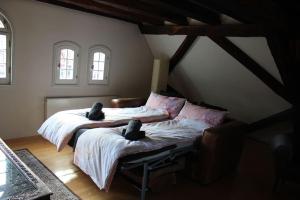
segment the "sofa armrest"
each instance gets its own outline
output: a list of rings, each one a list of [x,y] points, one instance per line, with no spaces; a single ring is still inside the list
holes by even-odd
[[[205,130],[203,135],[204,137],[210,135],[215,135],[220,137],[224,137],[228,135],[239,134],[240,136],[240,133],[245,133],[247,125],[243,122],[242,122],[235,120],[231,120],[229,121],[214,127],[209,128]],[[243,131],[245,132],[240,132]]]
[[[193,165],[193,172],[192,177],[202,183],[207,184],[219,178],[224,175],[233,171],[237,168],[242,150],[244,134],[246,130],[246,124],[235,120],[233,120],[215,127],[211,128],[205,130],[201,139],[199,140],[198,145],[199,150],[196,156],[197,160]]]
[[[132,107],[137,107],[145,105],[146,101],[146,99],[145,98],[141,98],[137,97],[138,98],[116,98],[111,100],[111,104],[113,108],[117,108]]]

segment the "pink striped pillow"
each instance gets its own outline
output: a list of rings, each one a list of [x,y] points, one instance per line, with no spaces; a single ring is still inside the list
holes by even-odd
[[[190,102],[186,101],[184,106],[176,118],[177,119],[190,119],[203,121],[213,126],[215,126],[221,124],[224,120],[225,117],[228,112],[224,111],[221,111],[210,109],[203,107],[191,104]]]
[[[155,109],[163,109],[167,110],[169,114],[172,119],[176,117],[178,115],[186,100],[187,99],[175,97],[169,97],[157,94],[158,93],[151,92],[151,93],[147,101],[145,106]]]

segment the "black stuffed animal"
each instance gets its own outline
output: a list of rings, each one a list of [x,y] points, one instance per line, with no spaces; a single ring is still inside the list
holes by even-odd
[[[91,112],[86,112],[86,117],[90,120],[101,120],[105,118],[105,116],[103,112],[102,113],[103,104],[99,102],[95,103],[94,103],[90,111]]]
[[[140,131],[141,125],[142,127],[142,122],[139,120],[130,120],[128,124],[127,128],[122,130],[122,136],[123,136],[128,140],[133,140],[133,141],[144,138],[145,136],[145,131]]]

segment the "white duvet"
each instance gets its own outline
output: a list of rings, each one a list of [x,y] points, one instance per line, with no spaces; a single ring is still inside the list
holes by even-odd
[[[49,141],[57,146],[57,150],[60,151],[66,146],[72,137],[74,132],[81,128],[91,128],[108,127],[112,127],[126,124],[132,119],[138,119],[144,122],[150,122],[161,121],[166,119],[170,116],[166,110],[154,109],[149,108],[145,106],[133,108],[104,108],[102,109],[105,114],[105,119],[100,121],[92,121],[85,117],[85,113],[89,111],[91,108],[72,110],[62,111],[55,114],[48,118],[37,131],[40,134]]]
[[[112,128],[104,128],[90,129],[80,136],[77,143],[74,156],[74,163],[83,171],[88,174],[100,189],[108,190],[113,178],[118,163],[118,159],[127,155],[155,150],[159,149],[163,147],[175,144],[178,146],[192,144],[197,138],[201,136],[204,130],[210,126],[203,122],[184,119],[180,120],[170,120],[156,123],[144,124],[141,129],[146,132],[146,138],[136,141],[130,141],[121,136],[121,132],[124,127]]]

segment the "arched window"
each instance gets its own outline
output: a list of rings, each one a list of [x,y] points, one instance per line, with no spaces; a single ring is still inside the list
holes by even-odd
[[[64,42],[59,42],[54,45],[54,64],[53,62],[54,82],[56,84],[77,84],[78,82],[78,69],[79,51],[80,47],[76,43],[67,41],[62,41]]]
[[[98,46],[94,46],[89,49],[89,59],[88,72],[88,76],[89,84],[107,84],[108,82],[109,65],[110,61],[110,51],[107,47],[100,45],[96,45]]]
[[[10,24],[5,16],[0,12],[0,84],[10,84],[11,82],[12,76],[11,72],[12,54],[12,31],[10,25]]]

